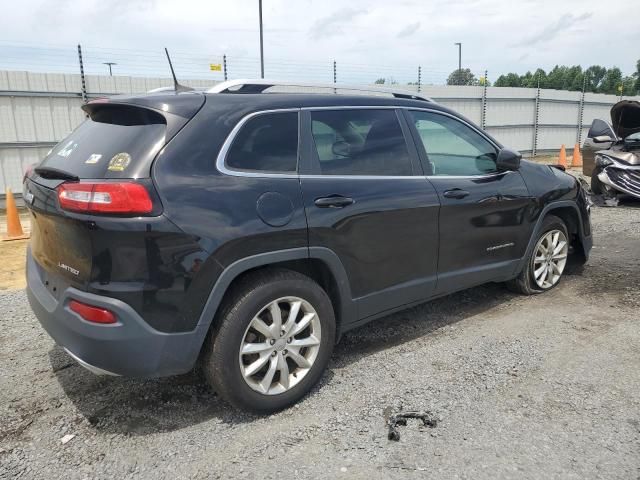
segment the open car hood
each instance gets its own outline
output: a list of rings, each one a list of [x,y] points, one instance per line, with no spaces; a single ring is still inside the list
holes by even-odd
[[[640,102],[636,101],[624,100],[615,104],[610,111],[613,129],[617,136],[622,139],[632,134],[640,131]]]

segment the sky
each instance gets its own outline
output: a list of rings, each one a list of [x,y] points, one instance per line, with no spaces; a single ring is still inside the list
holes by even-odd
[[[358,0],[263,0],[265,68],[267,78],[296,75],[330,80],[332,61],[337,61],[339,76],[410,79],[421,65],[423,82],[439,81],[457,67],[458,53],[455,42],[462,42],[462,65],[478,74],[488,69],[490,79],[511,71],[521,73],[541,67],[548,70],[557,64],[619,66],[626,75],[632,73],[640,56],[640,31],[636,9],[630,6],[639,0],[450,0],[399,1]],[[23,69],[74,67],[76,44],[81,43],[86,53],[87,68],[106,72],[103,61],[116,61],[115,73],[131,74],[165,68],[161,50],[165,46],[177,56],[177,68],[192,77],[196,70],[206,76],[210,63],[220,63],[222,54],[227,54],[232,76],[257,76],[259,55],[258,0],[221,1],[217,0],[0,0],[7,5],[0,17],[0,68]]]

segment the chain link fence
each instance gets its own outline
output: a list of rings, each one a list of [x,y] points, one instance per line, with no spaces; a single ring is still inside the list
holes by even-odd
[[[69,47],[41,47],[23,44],[9,44],[0,42],[0,70],[23,70],[33,72],[67,73],[80,73],[82,64],[82,75],[104,75],[146,77],[170,77],[169,66],[163,49],[153,50],[139,50],[108,48],[85,45]],[[366,64],[343,62],[338,58],[328,58],[323,61],[292,60],[266,57],[265,62],[265,77],[271,79],[359,85],[368,84],[400,85],[445,85],[450,72],[428,68],[418,62],[414,65]],[[168,49],[178,79],[191,79],[217,82],[234,78],[256,78],[260,76],[260,58],[219,52],[188,52]],[[476,82],[481,82],[485,70],[474,72]]]

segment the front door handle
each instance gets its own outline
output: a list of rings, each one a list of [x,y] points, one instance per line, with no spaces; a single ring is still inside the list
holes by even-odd
[[[470,192],[457,188],[453,188],[455,189],[448,190],[443,193],[444,197],[448,198],[457,199],[462,199],[468,196]]]
[[[325,197],[317,198],[314,203],[317,207],[324,208],[341,208],[345,207],[354,203],[354,200],[351,198],[338,195],[332,195]]]

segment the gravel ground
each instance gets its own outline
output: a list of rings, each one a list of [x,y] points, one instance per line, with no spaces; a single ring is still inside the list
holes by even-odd
[[[347,334],[336,350],[323,382],[296,407],[268,417],[251,416],[231,409],[192,375],[145,381],[97,377],[79,367],[43,332],[29,309],[23,291],[0,292],[0,308],[3,313],[0,336],[0,478],[153,478],[407,478],[639,478],[640,472],[640,267],[640,204],[593,209],[595,245],[590,262],[582,271],[567,276],[559,287],[544,295],[529,297],[513,295],[498,285],[489,285],[462,292],[386,318]],[[400,429],[400,442],[387,441],[386,417],[401,410],[430,410],[440,420],[435,428],[424,428],[416,419]],[[66,435],[76,435],[65,444],[61,441]]]

